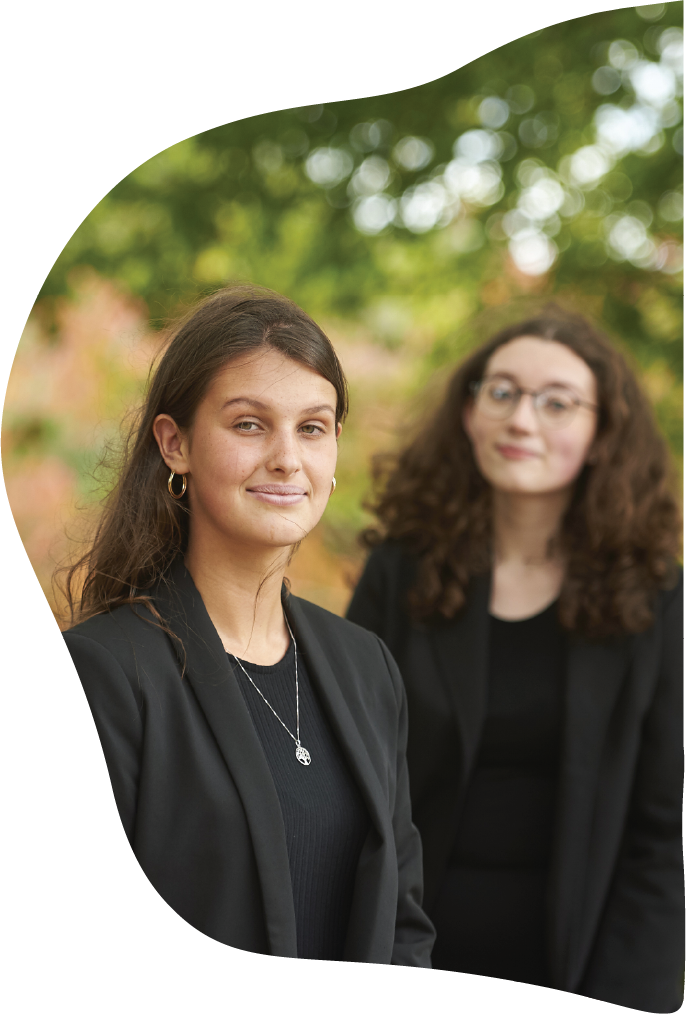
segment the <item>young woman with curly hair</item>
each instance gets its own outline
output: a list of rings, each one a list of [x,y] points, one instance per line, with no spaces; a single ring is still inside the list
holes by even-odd
[[[623,357],[587,320],[555,309],[502,330],[461,364],[450,380],[445,398],[419,435],[390,463],[381,461],[376,477],[385,481],[374,508],[380,523],[365,538],[374,547],[349,609],[349,618],[381,635],[398,662],[407,687],[410,721],[408,752],[414,818],[423,840],[427,911],[437,927],[433,966],[545,985],[649,1011],[674,1012],[681,1002],[683,964],[681,582],[677,563],[681,517],[671,488],[668,453],[644,396]]]
[[[422,910],[421,841],[411,821],[405,746],[407,719],[402,679],[388,651],[376,636],[288,593],[283,574],[296,545],[318,523],[333,489],[338,439],[347,409],[346,381],[330,340],[302,309],[275,292],[238,286],[224,289],[198,305],[176,329],[150,383],[90,549],[68,574],[67,592],[76,623],[64,635],[97,724],[122,822],[141,867],[164,900],[196,929],[227,945],[273,955],[428,966],[434,931]]]

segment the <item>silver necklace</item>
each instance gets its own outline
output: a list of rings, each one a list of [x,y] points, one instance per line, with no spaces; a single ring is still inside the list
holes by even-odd
[[[293,644],[295,656],[296,714],[296,736],[291,732],[261,691],[236,655],[232,656],[255,689],[285,730],[296,744],[295,755],[298,761],[304,766],[310,765],[311,759],[309,751],[301,745],[300,738],[299,705],[298,669],[297,658],[297,645],[285,613],[284,618]]]

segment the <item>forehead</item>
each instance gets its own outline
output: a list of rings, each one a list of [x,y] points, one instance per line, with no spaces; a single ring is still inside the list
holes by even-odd
[[[553,384],[561,384],[569,386],[590,397],[595,396],[596,384],[594,374],[584,360],[569,348],[561,343],[530,336],[524,336],[515,339],[500,347],[493,353],[486,366],[486,374],[506,373],[512,376],[521,386],[534,389]]]
[[[335,409],[336,393],[334,386],[312,368],[288,357],[273,348],[246,353],[232,360],[215,374],[208,391],[208,398],[224,400],[231,398],[244,397],[258,400],[266,404],[280,402],[286,398],[293,402],[303,397],[309,400],[316,394],[320,400],[329,400]]]

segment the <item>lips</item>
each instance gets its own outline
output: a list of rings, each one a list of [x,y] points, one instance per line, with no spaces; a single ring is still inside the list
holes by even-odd
[[[505,458],[509,460],[528,460],[539,457],[538,453],[516,445],[496,445],[497,451]]]
[[[280,506],[287,506],[301,503],[307,495],[306,490],[298,486],[283,484],[261,484],[248,488],[247,492],[256,499],[269,504]]]

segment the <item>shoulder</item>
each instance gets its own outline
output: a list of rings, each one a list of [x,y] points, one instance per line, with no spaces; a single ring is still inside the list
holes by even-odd
[[[400,693],[401,678],[396,664],[387,646],[378,634],[312,603],[294,596],[288,596],[287,607],[297,622],[304,620],[334,667],[344,663],[349,670],[372,687],[375,683],[375,678],[380,674],[385,682],[389,677],[397,697]]]
[[[65,640],[72,641],[78,638],[87,638],[97,642],[104,647],[111,648],[124,641],[134,641],[138,643],[151,639],[155,640],[164,635],[153,614],[142,605],[134,607],[127,605],[122,605],[110,611],[94,615],[64,631]]]
[[[290,594],[286,604],[302,633],[305,625],[316,640],[328,663],[350,700],[365,701],[365,713],[376,715],[380,722],[383,716],[397,715],[403,705],[404,695],[402,677],[395,661],[384,641],[375,633],[304,599]]]
[[[415,579],[419,560],[418,554],[405,544],[397,541],[388,540],[380,544],[372,550],[366,561],[361,582],[386,585],[392,590],[399,592],[406,590]]]
[[[417,559],[417,555],[408,544],[395,540],[388,539],[372,549],[368,559],[376,562],[379,566],[398,567],[416,566]]]
[[[380,640],[377,635],[362,627],[309,601],[290,594],[286,601],[286,607],[303,617],[316,633],[337,642],[343,642],[351,646],[357,646],[368,649],[372,647],[377,651]]]
[[[68,628],[64,633],[65,639],[75,635],[89,638],[103,643],[121,636],[124,632],[140,628],[141,619],[131,606],[123,605],[113,610],[97,614]]]
[[[140,666],[151,669],[164,660],[175,666],[175,656],[169,637],[161,628],[153,613],[144,606],[122,605],[111,611],[93,616],[65,631],[63,636],[79,673],[84,666],[92,667],[97,661],[98,669],[119,669],[137,681]]]

